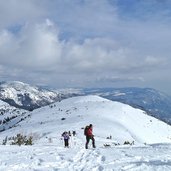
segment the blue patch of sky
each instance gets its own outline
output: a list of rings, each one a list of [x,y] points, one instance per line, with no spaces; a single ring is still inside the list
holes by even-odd
[[[23,26],[23,24],[14,24],[16,25],[12,25],[7,28],[8,31],[16,35],[17,34],[20,32]]]
[[[117,7],[117,11],[120,18],[124,20],[130,20],[147,21],[151,21],[151,20],[162,23],[163,22],[168,23],[168,22],[171,17],[171,0],[108,0],[109,4],[115,7]],[[108,29],[104,34],[103,30],[101,31],[96,31],[94,28],[90,27],[86,27],[86,29],[83,27],[79,26],[79,22],[78,24],[72,24],[69,19],[70,17],[68,13],[63,14],[62,11],[60,11],[57,16],[56,22],[63,32],[60,33],[60,39],[63,40],[67,41],[74,38],[76,40],[81,43],[85,38],[102,37],[108,36],[119,37],[116,33],[119,34],[119,32],[115,26],[115,31],[113,30],[110,34]],[[80,5],[83,6],[86,1],[87,0],[76,0],[75,3]],[[60,20],[60,15],[62,14],[69,20],[64,21]],[[72,5],[75,6],[74,2]],[[61,9],[63,8],[59,9],[58,10],[63,10]],[[67,8],[71,8],[69,7],[67,6]]]
[[[127,18],[132,19],[130,18],[134,19],[147,20],[151,18],[164,17],[170,18],[171,16],[171,0],[109,0],[109,3],[117,6],[119,17],[127,19]]]

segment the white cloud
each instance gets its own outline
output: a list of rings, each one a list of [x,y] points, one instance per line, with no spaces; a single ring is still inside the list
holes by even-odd
[[[165,67],[170,68],[170,43],[171,35],[170,33],[171,25],[167,22],[170,18],[160,11],[161,16],[156,13],[155,18],[150,12],[141,20],[137,17],[123,17],[124,13],[120,14],[119,9],[115,2],[111,4],[109,1],[103,0],[93,1],[89,0],[83,1],[70,1],[66,0],[60,1],[36,0],[38,1],[30,0],[31,1],[24,0],[19,3],[19,0],[0,1],[1,20],[0,27],[0,49],[1,73],[10,79],[14,78],[23,79],[26,74],[28,75],[28,80],[37,80],[37,77],[42,82],[65,85],[72,81],[72,85],[84,85],[91,84],[98,76],[99,80],[104,81],[100,78],[107,78],[106,82],[110,83],[116,80],[122,84],[124,79],[127,82],[146,82],[147,78],[153,80],[155,74],[161,77],[162,71]],[[142,16],[142,10],[137,14]],[[146,2],[144,8],[149,4]],[[14,73],[12,78],[10,74]],[[4,73],[8,68],[8,72]]]
[[[46,22],[42,24],[31,25],[26,26],[22,31],[19,43],[20,48],[17,53],[21,60],[22,57],[24,59],[22,60],[26,66],[39,67],[44,67],[55,64],[55,63],[59,61],[61,56],[62,43],[58,41],[58,33],[57,31],[49,21],[48,19]]]
[[[164,60],[160,58],[156,58],[152,56],[147,56],[145,59],[145,63],[148,65],[152,66],[155,65],[153,66],[163,65],[161,64],[165,61]]]
[[[30,21],[35,21],[42,18],[44,15],[44,18],[47,14],[46,7],[43,7],[41,1],[27,0],[6,0],[4,1],[0,1],[0,9],[1,13],[0,18],[0,28],[10,27],[16,25],[24,23]]]
[[[138,49],[124,45],[116,39],[116,40],[108,38],[87,38],[81,43],[72,40],[66,41],[60,39],[60,33],[58,27],[51,20],[47,19],[45,21],[37,24],[32,23],[28,23],[23,26],[18,34],[15,34],[6,30],[2,31],[0,35],[0,55],[1,63],[5,65],[28,70],[39,71],[51,71],[55,73],[64,73],[70,75],[78,74],[82,75],[92,73],[96,74],[109,73],[114,72],[115,74],[134,73],[135,71],[141,73],[145,71],[145,70],[149,71],[154,69],[162,64],[165,65],[164,60],[166,58],[161,58],[157,56],[151,56],[143,52]]]
[[[8,31],[3,31],[0,35],[0,52],[1,56],[0,56],[2,64],[3,63],[7,63],[14,66],[18,67],[28,67],[33,68],[38,67],[37,70],[40,67],[47,67],[59,61],[61,56],[62,44],[62,42],[59,42],[58,38],[58,34],[57,30],[53,27],[52,23],[48,20],[45,23],[32,25],[33,24],[27,24],[22,28],[20,33],[17,35],[13,34]]]
[[[122,83],[126,82],[130,82],[137,81],[144,82],[145,81],[143,77],[135,77],[127,76],[129,77],[121,76],[102,76],[104,77],[100,77],[95,80],[98,82],[104,82],[111,83],[115,83],[120,82],[118,83],[122,82]]]

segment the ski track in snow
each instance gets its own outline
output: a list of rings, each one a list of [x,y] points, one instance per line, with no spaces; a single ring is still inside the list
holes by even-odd
[[[167,144],[157,144],[159,145],[143,146],[128,146],[106,147],[101,147],[94,149],[85,149],[80,147],[76,147],[68,148],[58,147],[54,145],[34,146],[27,147],[23,146],[20,147],[16,146],[0,146],[1,153],[0,164],[0,171],[63,171],[106,171],[144,171],[171,171],[171,145]]]

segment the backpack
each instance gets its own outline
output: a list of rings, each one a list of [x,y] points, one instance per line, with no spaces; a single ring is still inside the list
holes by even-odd
[[[87,131],[88,133],[89,126],[86,126],[84,129],[84,135],[87,136]]]

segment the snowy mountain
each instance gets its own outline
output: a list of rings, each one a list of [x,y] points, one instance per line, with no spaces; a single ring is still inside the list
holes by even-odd
[[[36,143],[45,142],[47,137],[56,137],[56,135],[61,136],[62,131],[69,130],[74,130],[79,133],[80,143],[84,139],[83,132],[82,128],[91,122],[94,126],[95,135],[98,137],[99,142],[103,142],[107,137],[112,136],[114,142],[122,144],[126,141],[134,141],[137,143],[152,143],[171,142],[171,127],[165,123],[154,118],[148,115],[143,111],[132,107],[128,105],[117,102],[115,102],[102,98],[98,96],[82,96],[80,97],[75,97],[67,99],[33,111],[29,117],[17,124],[13,129],[7,130],[1,134],[1,139],[5,135],[11,136],[18,133],[25,132],[26,134],[33,133],[37,134],[40,138]]]
[[[39,86],[31,86],[31,85],[16,81],[12,81],[14,82],[1,82],[0,85],[0,99],[16,107],[21,108],[28,110],[32,110],[39,107],[47,105],[60,100],[60,94],[58,94],[52,91],[38,87]]]
[[[6,138],[8,140],[7,144],[9,144],[12,137],[18,134],[31,135],[33,138],[34,146],[13,146],[15,145],[0,146],[1,154],[1,170],[4,171],[8,170],[13,171],[15,170],[20,171],[27,170],[32,171],[36,170],[47,171],[47,170],[52,171],[56,170],[63,171],[70,171],[81,170],[85,171],[94,170],[103,171],[144,170],[152,171],[157,170],[162,171],[164,170],[169,171],[171,168],[171,156],[168,152],[171,148],[171,127],[165,123],[148,115],[143,111],[122,103],[112,101],[96,96],[88,95],[90,96],[83,96],[70,98],[35,110],[27,117],[12,128],[0,133],[0,143]],[[96,149],[92,149],[90,142],[88,151],[85,147],[85,137],[83,134],[85,125],[93,123],[93,132],[95,136],[96,144]],[[71,131],[76,131],[76,136],[71,136],[69,141],[70,147],[65,149],[61,134],[65,131]],[[123,145],[125,142],[134,142],[134,145]],[[111,136],[111,140],[107,138]],[[160,143],[158,144],[150,144],[152,143]]]
[[[0,132],[8,129],[13,127],[17,123],[24,119],[28,114],[29,116],[28,112],[22,109],[14,108],[16,107],[11,106],[5,102],[4,102],[0,100]]]
[[[71,95],[72,95],[72,92],[76,94],[73,95],[96,95],[109,99],[109,100],[121,102],[143,110],[147,112],[149,116],[150,115],[153,116],[167,123],[171,124],[171,97],[162,92],[159,91],[151,88],[141,88],[134,87],[130,88],[96,88],[76,89],[67,89],[62,91],[67,97],[67,93]]]
[[[133,87],[135,88],[111,88],[91,89],[85,89],[82,91],[86,94],[91,94],[98,95],[105,98],[115,101],[121,102],[146,111],[149,115],[153,116],[170,124],[171,124],[171,97],[161,92],[151,88],[137,88]]]
[[[97,95],[109,99],[109,100],[121,102],[143,110],[147,112],[148,114],[166,122],[171,124],[171,97],[154,89],[146,88],[100,88],[78,89],[68,89],[52,90],[49,88],[43,88],[39,86],[31,86],[31,85],[16,81],[11,82],[4,82],[0,83],[0,99],[16,107],[21,108],[28,110],[33,110],[40,107],[71,97],[79,96],[84,95]]]

